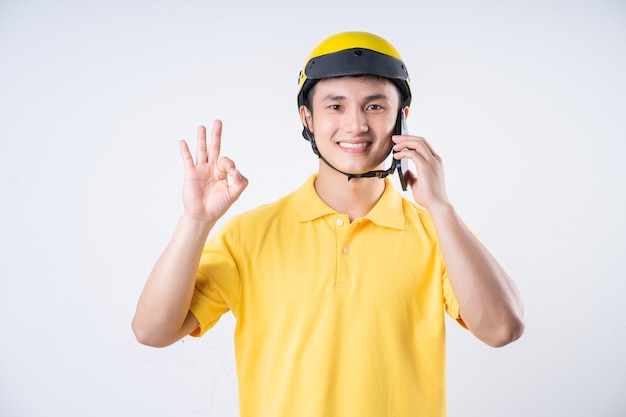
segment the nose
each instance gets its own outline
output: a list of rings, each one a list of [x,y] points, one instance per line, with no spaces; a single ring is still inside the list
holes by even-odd
[[[365,113],[362,109],[357,107],[350,109],[346,110],[344,117],[344,130],[348,133],[357,134],[369,131],[368,128],[367,119]]]

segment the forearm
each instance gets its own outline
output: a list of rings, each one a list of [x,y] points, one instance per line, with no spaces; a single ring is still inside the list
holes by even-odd
[[[172,239],[156,263],[149,276],[138,303],[132,326],[138,340],[142,343],[154,346],[167,346],[182,337],[181,330],[185,324],[185,320],[188,314],[194,288],[196,273],[202,251],[208,234],[216,222],[184,215],[179,220]]]
[[[461,318],[471,331],[482,341],[492,346],[502,346],[519,338],[523,332],[523,305],[517,288],[504,269],[467,227],[450,204],[442,204],[434,208],[430,207],[430,212],[435,224],[442,252],[451,284],[460,307]]]

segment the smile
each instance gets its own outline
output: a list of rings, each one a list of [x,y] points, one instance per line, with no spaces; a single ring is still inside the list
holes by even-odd
[[[351,143],[345,142],[339,142],[338,145],[343,148],[350,149],[360,149],[368,147],[371,144],[368,142]]]

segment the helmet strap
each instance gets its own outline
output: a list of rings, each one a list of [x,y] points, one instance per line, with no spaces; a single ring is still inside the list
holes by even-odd
[[[375,170],[357,174],[344,172],[335,167],[327,160],[320,153],[318,148],[313,134],[309,129],[308,125],[304,125],[302,134],[311,144],[313,152],[327,165],[334,170],[346,176],[349,181],[354,178],[370,178],[374,177],[382,179],[395,172],[396,164],[392,162],[392,166],[386,170]]]

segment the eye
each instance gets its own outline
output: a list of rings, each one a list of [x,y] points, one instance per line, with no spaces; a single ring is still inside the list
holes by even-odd
[[[373,111],[379,111],[383,110],[383,107],[379,104],[371,104],[366,107],[366,110]]]
[[[331,110],[335,110],[336,111],[341,110],[341,105],[337,104],[332,104],[327,107]]]

